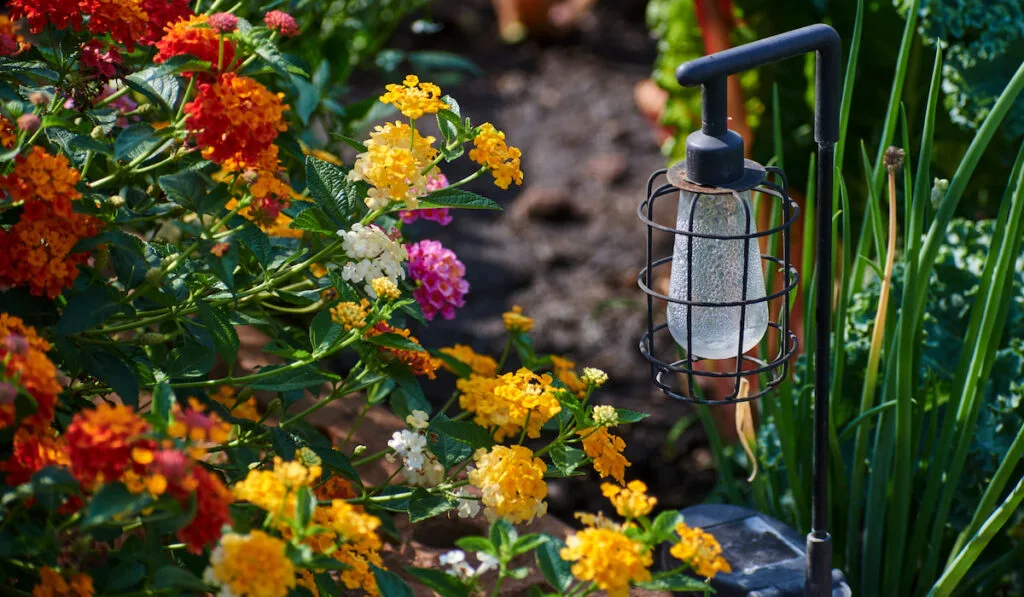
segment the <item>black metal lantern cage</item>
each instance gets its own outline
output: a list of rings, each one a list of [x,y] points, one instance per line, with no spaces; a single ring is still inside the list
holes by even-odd
[[[790,296],[798,284],[798,271],[790,264],[789,230],[799,215],[799,207],[788,194],[784,172],[776,167],[764,167],[750,160],[744,160],[744,176],[729,185],[715,187],[696,184],[686,177],[686,161],[654,173],[648,181],[646,198],[638,206],[637,214],[647,227],[647,260],[638,277],[638,284],[647,297],[648,328],[641,338],[639,351],[650,362],[652,382],[667,395],[683,401],[705,404],[719,404],[752,401],[767,394],[787,377],[790,359],[798,349],[797,335],[790,330]],[[694,238],[744,243],[740,301],[703,302],[693,296]],[[693,308],[741,309],[740,310],[737,350],[734,367],[716,371],[698,369],[697,364],[703,359],[693,354]],[[656,257],[655,236],[661,233],[684,237],[688,245],[686,253],[688,277],[685,296],[670,296],[655,290],[653,281],[658,268],[671,267],[674,256]],[[722,234],[694,232],[694,215],[701,199],[731,195],[743,209],[744,234]],[[783,275],[781,288],[767,287],[764,297],[748,298],[748,274],[751,267],[762,268],[750,255],[750,243],[759,243],[763,240],[766,247],[781,246],[781,256],[758,252],[768,268],[775,268]],[[662,304],[673,303],[686,306],[687,344],[678,348],[686,351],[681,356],[676,349],[676,342],[657,341],[668,334],[668,322],[655,324],[655,314]],[[688,226],[682,229],[660,223],[655,219],[655,207],[664,197],[681,196],[681,191],[693,193]],[[756,216],[740,194],[748,190],[781,205],[782,222],[765,230],[752,232],[751,222]],[[748,307],[762,302],[768,303],[768,343],[763,338],[758,349],[743,351],[743,340]],[[695,377],[732,379],[732,390],[725,396],[711,400],[695,396]],[[757,388],[741,396],[741,383],[744,378],[757,378]],[[773,236],[781,239],[781,244],[770,242]],[[773,335],[775,348],[769,348]],[[762,201],[762,207],[774,207]]]

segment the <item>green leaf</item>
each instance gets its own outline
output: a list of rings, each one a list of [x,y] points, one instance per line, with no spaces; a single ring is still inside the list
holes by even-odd
[[[565,444],[555,444],[550,450],[552,461],[556,468],[566,476],[570,475],[586,460],[586,455],[583,451]]]
[[[649,581],[636,583],[637,587],[650,590],[668,591],[677,592],[695,592],[708,593],[714,590],[705,582],[681,573],[677,573],[669,576]]]
[[[377,502],[373,502],[375,506],[387,511],[407,513],[410,500],[409,496]],[[376,497],[386,497],[413,492],[413,488],[399,485],[390,485],[381,490]]]
[[[330,310],[324,309],[317,314],[311,322],[310,326],[309,335],[312,348],[315,353],[328,347],[336,341],[343,334],[343,328],[332,320]]]
[[[407,567],[405,570],[426,586],[432,589],[444,597],[468,597],[469,591],[467,587],[459,580],[439,570],[433,569]]]
[[[210,592],[211,588],[204,583],[192,573],[186,569],[175,566],[166,566],[156,570],[154,581],[154,589],[178,589],[203,593]]]
[[[458,71],[473,75],[481,74],[480,68],[472,61],[457,53],[429,50],[431,51],[417,51],[408,53],[407,58],[413,68],[413,72],[430,71],[443,71],[447,72]]]
[[[500,518],[491,523],[489,534],[491,542],[498,547],[499,554],[507,554],[511,544],[518,538],[518,534],[513,525],[505,520]]]
[[[441,360],[459,377],[467,380],[473,372],[470,366],[462,361],[448,354],[444,353],[439,350],[432,349],[428,351],[432,356]]]
[[[473,454],[473,448],[469,445],[457,440],[446,434],[437,432],[433,429],[428,438],[428,444],[431,452],[436,455],[439,461],[446,470],[450,469],[464,461]]]
[[[346,225],[353,221],[360,203],[359,193],[357,187],[347,180],[347,172],[342,168],[308,155],[305,164],[307,187],[313,199],[329,215],[337,221]]]
[[[385,333],[377,335],[365,337],[365,341],[372,344],[389,348],[419,352],[425,352],[425,349],[420,345],[399,334],[393,333]]]
[[[120,563],[110,571],[106,588],[106,592],[122,592],[135,586],[145,578],[146,572],[146,568],[142,561],[132,559]]]
[[[306,529],[311,521],[313,513],[317,505],[317,498],[307,487],[303,486],[298,489],[297,495],[296,518],[295,522],[299,529]]]
[[[270,241],[266,234],[256,226],[238,215],[235,219],[240,221],[232,224],[236,226],[240,224],[244,228],[237,234],[244,246],[248,248],[261,267],[266,268],[269,266],[271,257],[271,246]]]
[[[470,421],[452,421],[444,415],[440,415],[430,422],[430,430],[439,434],[443,434],[468,445],[474,449],[492,447],[494,442],[488,430]]]
[[[448,500],[446,497],[439,495],[432,495],[421,488],[417,488],[413,494],[409,501],[408,510],[409,519],[410,523],[415,523],[433,517],[457,507],[457,502]]]
[[[266,39],[260,39],[257,43],[255,49],[256,53],[274,72],[283,77],[288,78],[292,74],[308,78],[308,74],[302,69],[292,64],[281,54],[273,43]]]
[[[486,197],[458,188],[445,188],[433,192],[420,199],[419,209],[444,207],[467,209],[502,210],[501,206]]]
[[[388,597],[414,597],[414,593],[405,581],[395,574],[372,565],[371,565],[380,593]]]
[[[670,541],[675,538],[675,527],[679,524],[683,522],[683,517],[678,511],[672,510],[660,512],[652,523],[652,528],[651,532],[652,538],[652,543],[658,543]]]
[[[466,536],[458,539],[455,542],[456,547],[465,551],[482,552],[493,556],[497,556],[497,548],[491,541],[484,537],[480,536]]]
[[[337,227],[327,214],[323,210],[316,206],[312,206],[304,210],[294,218],[289,227],[295,229],[315,232],[328,235],[335,235],[337,231]]]
[[[156,104],[163,107],[166,111],[170,111],[176,104],[181,91],[181,86],[178,78],[169,73],[164,65],[158,65],[145,68],[128,76],[124,80],[128,87],[144,95]]]
[[[433,411],[430,403],[426,398],[419,383],[413,374],[405,366],[391,366],[388,371],[392,379],[396,382],[401,393],[405,399],[407,407],[410,412],[414,410],[421,410],[429,414]]]
[[[200,202],[208,190],[205,177],[201,173],[194,170],[185,170],[177,173],[160,176],[156,181],[169,200],[192,211],[198,210]]]
[[[307,365],[296,368],[284,365],[271,365],[261,369],[259,374],[270,373],[267,377],[253,381],[249,386],[255,390],[265,390],[282,392],[307,388],[320,385],[328,382],[332,379],[314,367]]]
[[[357,140],[347,136],[337,133],[331,133],[331,136],[336,138],[341,141],[345,143],[357,151],[361,153],[365,153],[369,150],[363,143]]]
[[[535,549],[548,542],[551,538],[547,535],[536,533],[520,536],[511,547],[511,555],[514,557],[526,553]]]
[[[123,311],[122,307],[105,286],[94,284],[81,291],[69,296],[67,303],[53,331],[60,335],[67,335],[76,334],[96,327],[108,320],[112,316]]]
[[[121,358],[110,350],[102,346],[96,346],[82,352],[79,356],[81,366],[87,371],[110,386],[125,403],[134,406],[138,405],[139,389],[139,383],[132,368]]]
[[[642,413],[622,408],[616,408],[618,419],[620,424],[635,423],[640,421],[650,416],[648,413]]]
[[[460,134],[461,125],[461,121],[460,117],[449,110],[441,110],[436,116],[439,129],[444,139],[446,145],[458,138]]]
[[[571,564],[560,557],[559,551],[566,546],[562,540],[555,538],[550,538],[547,542],[539,546],[536,551],[536,561],[544,577],[551,586],[560,592],[566,591],[573,580],[571,569]]]
[[[271,440],[272,446],[276,455],[281,456],[284,460],[289,461],[294,459],[297,447],[295,436],[277,427],[270,427]]]
[[[153,391],[152,405],[150,411],[144,416],[151,424],[156,432],[162,432],[166,430],[171,421],[171,414],[172,408],[176,400],[175,393],[168,383],[164,380],[159,382],[154,386]]]
[[[130,126],[122,131],[116,138],[114,148],[114,156],[116,160],[125,162],[130,161],[147,153],[163,141],[149,124],[139,123]]]
[[[217,351],[227,363],[229,370],[233,367],[236,361],[240,343],[237,332],[225,313],[203,301],[197,301],[200,319],[206,326],[215,344]]]
[[[109,522],[116,516],[120,515],[124,516],[135,514],[152,501],[147,494],[132,494],[122,483],[112,483],[103,486],[92,498],[89,502],[86,514],[81,523],[83,527],[88,527],[103,524]]]

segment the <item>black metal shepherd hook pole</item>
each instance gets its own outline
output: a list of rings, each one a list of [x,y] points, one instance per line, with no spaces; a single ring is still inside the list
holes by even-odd
[[[832,306],[832,238],[834,149],[839,135],[840,87],[840,39],[833,27],[818,24],[791,31],[694,60],[681,65],[676,72],[677,81],[684,86],[703,86],[703,129],[687,142],[687,171],[692,181],[715,186],[735,179],[742,171],[742,160],[732,159],[738,146],[742,158],[742,142],[736,134],[728,135],[726,110],[726,77],[762,65],[816,51],[815,121],[815,140],[817,144],[817,246],[816,345],[815,349],[812,506],[812,529],[807,538],[808,559],[805,590],[807,596],[826,596],[832,593],[831,541],[828,531],[828,496],[830,341]],[[734,172],[738,162],[740,173]]]

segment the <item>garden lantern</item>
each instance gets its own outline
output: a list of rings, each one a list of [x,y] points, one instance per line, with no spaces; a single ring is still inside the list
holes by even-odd
[[[789,196],[783,171],[744,159],[743,139],[727,126],[727,76],[762,65],[814,51],[817,55],[814,135],[817,146],[816,238],[817,274],[815,320],[812,526],[803,551],[776,520],[736,507],[699,506],[699,523],[715,535],[717,526],[729,540],[722,543],[736,571],[714,581],[721,595],[850,595],[839,573],[833,580],[830,537],[827,528],[827,478],[832,277],[831,232],[832,225],[834,146],[839,134],[840,44],[836,31],[827,25],[813,25],[686,62],[675,71],[681,86],[702,86],[703,127],[687,137],[685,161],[653,174],[637,214],[647,226],[647,264],[637,280],[648,300],[648,328],[640,343],[640,350],[651,365],[652,381],[670,397],[703,404],[725,404],[752,400],[766,395],[787,377],[790,358],[797,352],[797,337],[789,328],[789,297],[797,285],[798,273],[790,263],[789,232],[799,208]],[[756,229],[752,195],[776,203],[782,222],[761,232]],[[709,401],[698,396],[696,377],[723,379],[731,389],[724,398]],[[673,254],[661,258],[653,255],[655,234],[673,235]],[[655,206],[677,198],[675,223],[657,222]],[[656,301],[667,304],[666,322],[655,325]],[[697,366],[700,361],[732,359],[716,369]],[[781,548],[755,553],[769,536]],[[794,589],[792,561],[807,563],[795,572],[799,588]],[[654,280],[663,280],[668,269],[668,292]]]

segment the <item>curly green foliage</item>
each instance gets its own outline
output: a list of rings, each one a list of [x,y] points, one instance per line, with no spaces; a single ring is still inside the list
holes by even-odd
[[[676,160],[685,154],[684,144],[680,142],[687,134],[701,127],[701,96],[697,89],[683,89],[675,80],[675,69],[682,63],[702,56],[704,52],[702,37],[696,14],[695,4],[688,0],[651,0],[647,7],[647,23],[652,33],[658,40],[658,56],[655,63],[653,78],[658,85],[670,94],[660,123],[677,131],[664,148],[666,154]],[[756,128],[760,123],[765,106],[757,94],[759,86],[759,77],[756,70],[750,70],[738,75],[746,98],[747,123],[752,128]],[[733,30],[732,42],[736,45],[753,41],[758,36],[744,24]],[[737,8],[734,15],[740,20],[740,12]]]
[[[953,122],[963,127],[974,129],[981,123],[1024,56],[1024,0],[922,0],[919,10],[920,20],[919,32],[928,44],[939,43],[945,46],[945,63],[943,71],[943,90],[946,94],[945,103]],[[1024,104],[1018,103],[1007,116],[1002,131],[1010,139],[1024,135]]]

